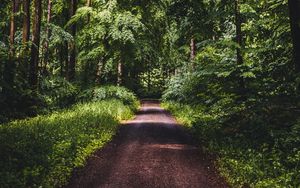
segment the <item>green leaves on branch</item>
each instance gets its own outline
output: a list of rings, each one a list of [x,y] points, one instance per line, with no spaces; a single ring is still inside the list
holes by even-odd
[[[51,30],[50,45],[55,46],[63,44],[63,42],[74,42],[74,38],[71,34],[66,31],[61,27],[57,25],[50,23],[49,26],[50,32]],[[45,37],[46,39],[46,36]]]
[[[131,12],[126,11],[115,15],[115,18],[111,27],[110,28],[109,35],[114,41],[118,41],[124,44],[128,43],[134,43],[135,41],[135,39],[139,32],[142,32],[144,27],[140,20],[130,13]]]
[[[96,14],[96,12],[92,10],[94,9],[90,7],[80,7],[82,8],[78,8],[75,15],[73,16],[72,17],[68,22],[65,27],[66,28],[67,28],[81,20],[83,20],[87,18],[89,17],[87,16],[91,16],[93,18]]]

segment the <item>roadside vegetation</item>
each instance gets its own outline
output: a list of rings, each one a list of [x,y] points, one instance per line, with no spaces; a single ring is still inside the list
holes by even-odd
[[[128,0],[1,0],[0,7],[0,171],[0,183],[6,186],[37,187],[42,186],[60,186],[64,184],[75,167],[81,166],[89,155],[113,136],[119,120],[130,118],[139,105],[135,96],[142,98],[162,98],[165,106],[184,124],[192,130],[208,151],[218,154],[218,165],[222,173],[233,186],[270,187],[299,187],[300,173],[300,118],[300,0],[154,0],[150,1]]]
[[[172,5],[174,15],[181,28],[189,32],[191,27],[197,34],[190,38],[190,61],[185,61],[167,83],[167,87],[163,95],[164,107],[169,110],[177,117],[178,121],[189,127],[195,136],[208,152],[216,153],[217,159],[217,165],[221,173],[233,187],[300,187],[300,181],[300,133],[300,93],[299,78],[300,66],[299,29],[299,2],[291,0],[277,1],[249,1],[235,0],[230,3],[211,1],[206,3],[210,8],[204,8],[203,15],[198,11],[203,8],[200,3],[182,3],[178,1]],[[181,19],[181,15],[185,15],[185,19]],[[180,45],[182,49],[188,46]]]
[[[299,187],[300,183],[300,150],[299,146],[300,124],[299,113],[293,113],[278,109],[273,109],[274,111],[270,113],[269,109],[258,106],[247,107],[241,103],[238,107],[234,101],[228,98],[220,100],[214,104],[205,105],[197,104],[191,104],[180,102],[165,100],[162,106],[173,114],[179,122],[188,128],[206,152],[215,154],[217,157],[216,165],[221,173],[233,187],[241,187],[245,186],[256,187]]]
[[[60,187],[67,183],[74,169],[84,166],[86,159],[112,139],[116,132],[120,121],[132,118],[138,106],[138,102],[134,94],[125,89],[119,88],[118,100],[108,94],[105,97],[103,94],[108,93],[111,88],[118,89],[115,87],[104,87],[103,89],[97,88],[102,92],[93,93],[93,97],[97,98],[102,100],[93,100],[87,97],[81,96],[81,98],[85,98],[87,102],[83,103],[79,103],[67,109],[57,111],[47,115],[41,115],[36,117],[23,120],[18,120],[8,123],[0,125],[0,181],[1,187]],[[126,104],[122,103],[126,100]]]

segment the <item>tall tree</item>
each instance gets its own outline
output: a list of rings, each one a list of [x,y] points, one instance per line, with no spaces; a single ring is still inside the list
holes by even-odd
[[[123,71],[123,52],[122,54],[123,49],[121,47],[121,50],[119,54],[119,59],[117,65],[117,85],[120,86],[122,85],[123,79],[122,81]]]
[[[29,83],[33,90],[37,90],[38,84],[38,69],[39,57],[40,37],[41,24],[42,10],[42,0],[34,0],[34,15],[32,33],[33,31],[32,38],[31,57],[30,65],[29,70]]]
[[[11,9],[9,35],[9,57],[5,64],[4,72],[4,76],[3,77],[6,87],[3,88],[3,93],[5,93],[9,92],[9,87],[11,87],[14,85],[15,69],[15,46],[14,48],[15,43],[16,23],[16,16],[18,9],[19,1],[17,0],[12,0],[11,3]]]
[[[13,57],[14,55],[14,46],[15,40],[16,24],[16,15],[18,7],[18,0],[12,0],[11,3],[12,3],[11,8],[12,8],[10,20],[10,35],[9,39],[10,43],[10,56]]]
[[[68,74],[67,79],[71,81],[74,80],[75,76],[76,57],[76,46],[74,41],[70,46],[70,57],[68,69]],[[70,0],[70,15],[71,17],[75,15],[77,8],[77,0]],[[74,38],[76,34],[76,28],[77,30],[76,23],[73,23],[71,27],[71,33]]]
[[[47,66],[49,59],[49,42],[51,33],[50,32],[51,13],[52,7],[52,0],[48,0],[47,13],[47,21],[46,32],[45,49],[45,54],[43,68],[43,74],[46,74],[47,72]]]
[[[28,43],[30,39],[30,0],[23,0],[23,22],[22,37],[23,49],[22,53],[23,59],[23,63],[21,64],[22,70],[21,68],[22,75],[25,79],[27,77],[28,73],[28,63],[29,57],[28,59],[29,51]]]
[[[122,64],[121,57],[119,61],[118,60],[117,69],[117,84],[119,87],[122,83],[122,70],[123,72],[122,68]]]
[[[300,0],[290,0],[288,1],[290,16],[291,30],[293,42],[293,57],[294,65],[295,63],[296,72],[300,73]]]
[[[242,27],[241,29],[242,22],[240,10],[240,2],[239,0],[235,0],[235,16],[236,34],[236,42],[239,46],[236,51],[237,60],[237,64],[240,65],[244,64],[243,63],[243,57],[241,47],[242,49],[243,44]],[[240,92],[243,93],[245,89],[245,85],[244,80],[243,78],[240,78],[239,81]]]
[[[23,27],[22,40],[23,44],[25,44],[29,41],[30,35],[30,0],[23,0],[23,13],[24,11],[23,20]]]

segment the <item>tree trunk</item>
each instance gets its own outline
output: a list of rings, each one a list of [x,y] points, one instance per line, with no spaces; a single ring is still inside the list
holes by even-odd
[[[300,73],[300,24],[300,0],[289,0],[288,3],[289,7],[290,19],[291,27],[291,31],[293,43],[293,59],[295,66],[296,72],[299,73]]]
[[[37,90],[38,86],[38,70],[39,56],[40,36],[41,25],[42,7],[42,0],[34,0],[34,14],[33,25],[32,32],[33,30],[32,38],[31,57],[30,65],[29,69],[29,83],[33,90]]]
[[[23,26],[22,41],[24,45],[26,45],[28,41],[29,43],[30,33],[30,0],[23,0],[23,10],[24,14],[23,21]]]
[[[12,6],[10,21],[10,34],[9,38],[10,50],[10,57],[13,57],[14,55],[14,43],[16,28],[15,15],[17,12],[17,8],[18,4],[17,0],[12,0],[12,5],[10,6]]]
[[[50,55],[49,48],[49,42],[51,33],[50,32],[51,13],[52,5],[52,0],[48,0],[47,17],[46,35],[45,46],[45,54],[43,68],[43,74],[47,74],[47,66],[49,59],[49,53]]]
[[[92,0],[87,0],[86,5],[87,7],[91,7],[92,5]],[[90,15],[88,15],[87,21],[89,24],[90,20]]]
[[[193,35],[190,41],[190,58],[191,66],[190,68],[194,69],[195,67],[195,62],[194,62],[196,54],[196,50],[195,39]]]
[[[18,10],[18,0],[12,0],[11,3],[11,12],[10,21],[9,46],[9,50],[8,59],[5,64],[4,70],[3,79],[5,83],[3,90],[4,95],[9,96],[10,87],[11,88],[12,88],[14,84],[15,72],[15,49],[14,45],[15,41],[16,25],[16,14]]]
[[[147,88],[148,94],[150,94],[151,86],[151,75],[150,62],[148,62],[148,68],[147,75],[148,73],[147,78]]]
[[[242,65],[243,63],[243,58],[241,49],[243,45],[243,40],[242,31],[241,27],[242,23],[240,11],[240,5],[239,0],[235,0],[235,15],[236,33],[236,43],[240,46],[237,49],[236,53],[237,57],[237,63],[238,65]],[[241,94],[244,94],[245,86],[244,80],[243,78],[239,76],[239,87]]]
[[[86,5],[87,7],[91,7],[92,3],[92,0],[87,0]]]
[[[68,70],[68,80],[73,81],[75,77],[75,73],[76,59],[76,49],[75,42],[70,45],[70,58]],[[70,7],[70,15],[71,17],[75,15],[77,7],[77,0],[71,0]],[[75,38],[76,34],[76,24],[73,24],[71,27],[71,33],[74,38]]]
[[[23,0],[23,19],[22,38],[22,42],[23,46],[22,51],[22,62],[20,65],[21,73],[21,77],[25,79],[28,75],[28,66],[29,56],[29,47],[28,43],[30,39],[30,0]]]
[[[96,77],[95,82],[96,84],[100,84],[101,82],[101,77],[104,65],[104,58],[101,58],[97,65]]]
[[[19,10],[19,0],[12,0],[11,9],[11,14],[12,14],[10,18],[10,34],[9,38],[10,50],[10,57],[14,57],[15,50],[14,45],[15,41],[16,25],[16,15]]]
[[[120,86],[121,86],[122,82],[122,62],[121,57],[118,63],[117,79],[117,85]]]

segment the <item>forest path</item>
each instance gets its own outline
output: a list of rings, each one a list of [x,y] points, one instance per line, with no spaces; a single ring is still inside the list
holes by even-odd
[[[119,130],[113,141],[91,156],[84,168],[75,172],[68,186],[66,187],[86,187],[90,188],[99,187],[108,187],[123,188],[127,187],[134,188],[154,188],[158,187],[183,188],[185,187],[190,188],[195,187],[200,188],[209,187],[213,188],[228,187],[224,180],[218,175],[209,158],[204,154],[200,150],[192,141],[191,137],[183,128],[179,126],[171,115],[160,107],[158,101],[143,101],[142,106],[135,119],[124,124]]]

